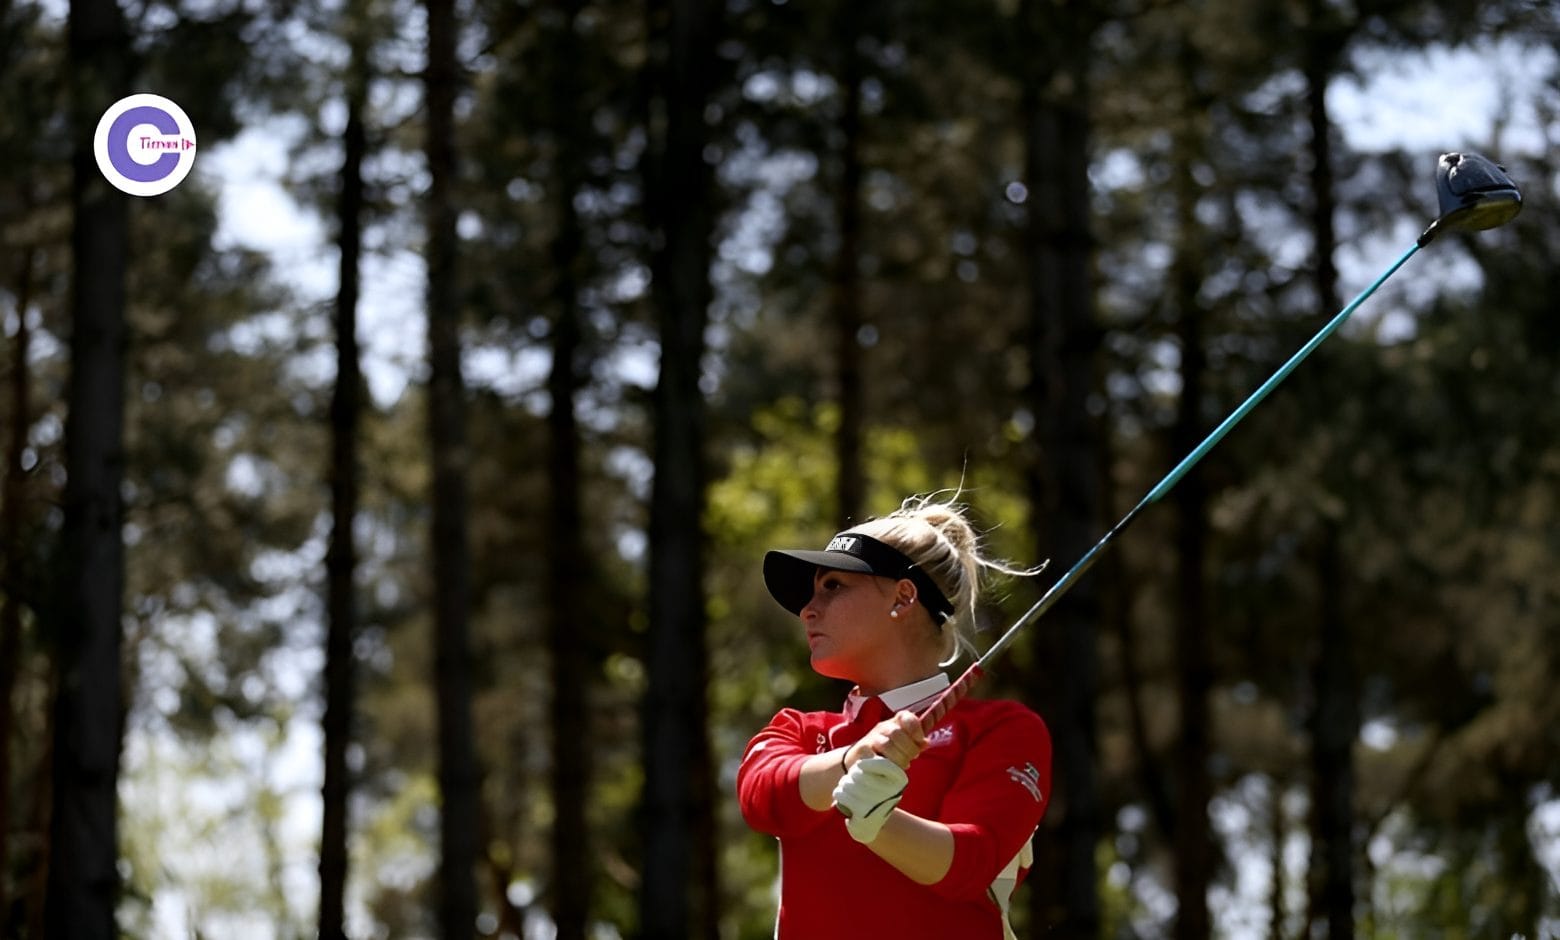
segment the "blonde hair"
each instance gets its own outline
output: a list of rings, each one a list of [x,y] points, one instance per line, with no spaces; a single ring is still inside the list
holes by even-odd
[[[1031,576],[1045,569],[1045,564],[1030,568],[1018,568],[1010,562],[984,555],[980,535],[965,515],[967,507],[955,502],[959,494],[956,490],[944,500],[938,498],[947,492],[908,497],[893,513],[866,521],[847,530],[874,538],[897,549],[928,574],[954,607],[953,616],[938,629],[948,647],[942,666],[951,665],[962,650],[976,652],[971,637],[975,627],[976,608],[985,572],[1016,576]]]

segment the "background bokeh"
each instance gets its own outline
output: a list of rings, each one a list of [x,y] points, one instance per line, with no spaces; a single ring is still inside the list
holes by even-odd
[[[1024,610],[1208,431],[1413,240],[1434,217],[1436,157],[1464,148],[1497,158],[1525,192],[1524,212],[1502,230],[1442,238],[1417,256],[1159,504],[1017,645],[982,691],[1029,702],[1054,731],[1057,787],[1014,918],[1019,937],[1540,937],[1560,931],[1560,413],[1559,16],[1549,3],[1404,0],[983,0],[604,0],[57,0],[0,3],[0,436],[5,440],[0,526],[0,936],[766,938],[773,930],[777,847],[737,817],[731,783],[743,743],[780,706],[833,708],[845,690],[810,674],[796,629],[758,577],[765,548],[807,546],[916,492],[958,491],[997,554],[1048,572],[991,585],[981,643]],[[107,189],[87,155],[97,115],[137,90],[178,101],[200,134],[195,171],[172,193],[138,200]]]

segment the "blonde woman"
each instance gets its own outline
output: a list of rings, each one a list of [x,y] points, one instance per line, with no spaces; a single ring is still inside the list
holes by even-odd
[[[742,814],[752,828],[780,839],[781,885],[776,937],[780,940],[830,940],[868,936],[984,940],[1011,936],[1006,914],[1011,892],[1027,870],[1029,841],[1044,812],[1050,792],[1051,739],[1041,718],[1018,702],[964,699],[926,734],[917,716],[951,681],[946,669],[967,641],[984,572],[1030,574],[983,555],[977,533],[958,504],[913,497],[893,513],[838,533],[822,551],[769,551],[763,574],[771,595],[801,621],[815,672],[855,683],[840,711],[809,712],[783,708],[747,746],[736,779]]]

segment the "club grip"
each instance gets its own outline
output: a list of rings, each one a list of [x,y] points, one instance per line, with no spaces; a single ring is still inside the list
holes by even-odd
[[[936,726],[968,693],[986,673],[978,662],[973,664],[951,685],[942,692],[919,716],[923,733],[929,734]],[[846,818],[851,818],[852,814],[847,807],[836,805],[837,811]]]
[[[973,664],[951,685],[940,694],[920,715],[921,725],[924,733],[930,733],[958,702],[962,700],[986,672],[978,662]]]

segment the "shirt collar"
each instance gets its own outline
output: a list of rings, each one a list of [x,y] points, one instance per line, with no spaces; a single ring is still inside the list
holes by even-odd
[[[927,678],[884,692],[877,696],[891,714],[908,709],[913,710],[918,706],[927,702],[951,684],[950,680],[946,673],[940,672]],[[846,699],[844,709],[847,719],[854,720],[871,696],[864,695],[857,686],[850,692]]]

